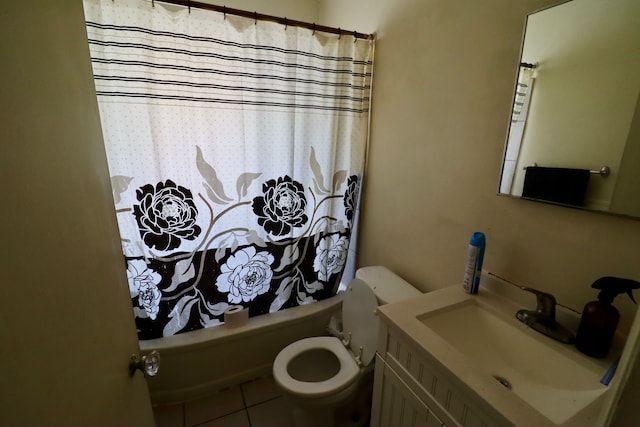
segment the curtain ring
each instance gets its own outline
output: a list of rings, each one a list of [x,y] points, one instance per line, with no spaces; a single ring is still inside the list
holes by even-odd
[[[258,12],[254,11],[254,25],[257,25],[257,13]]]
[[[316,29],[316,23],[313,23],[313,29],[312,36],[315,35]]]
[[[191,0],[188,0],[188,12],[190,15],[191,11]]]
[[[353,33],[354,39],[354,44],[356,43],[358,38],[357,35],[357,33],[354,29]]]
[[[338,28],[338,36],[339,34],[338,40],[342,39],[341,38],[342,33],[341,28]]]
[[[226,20],[226,5],[224,5],[223,8],[223,20]]]
[[[288,24],[286,16],[284,19],[285,31],[287,30]]]
[[[152,8],[155,8],[155,0],[152,0]]]

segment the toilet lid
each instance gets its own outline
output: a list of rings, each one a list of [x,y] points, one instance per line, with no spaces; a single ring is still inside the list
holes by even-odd
[[[343,304],[342,313],[345,338],[351,333],[350,348],[354,355],[358,355],[362,346],[362,351],[361,362],[366,367],[374,358],[376,349],[378,332],[377,299],[372,289],[363,281],[359,279],[355,279],[348,285],[343,298]]]

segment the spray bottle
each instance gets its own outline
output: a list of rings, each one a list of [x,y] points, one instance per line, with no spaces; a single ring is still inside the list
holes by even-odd
[[[602,358],[607,355],[620,317],[618,310],[612,304],[614,298],[621,293],[625,293],[636,303],[632,293],[632,289],[640,289],[640,283],[633,280],[607,276],[596,280],[592,285],[594,289],[599,289],[598,300],[587,303],[584,308],[576,336],[575,345],[582,353],[595,358]]]

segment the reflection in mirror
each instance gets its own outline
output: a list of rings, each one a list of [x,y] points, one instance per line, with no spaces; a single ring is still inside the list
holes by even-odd
[[[499,193],[541,201],[640,218],[640,0],[572,0],[528,16],[509,131],[505,151]]]

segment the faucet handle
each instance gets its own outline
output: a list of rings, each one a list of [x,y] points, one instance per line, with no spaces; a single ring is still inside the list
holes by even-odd
[[[537,304],[536,311],[537,312],[545,316],[551,320],[555,320],[555,313],[556,299],[552,294],[541,291],[533,288],[525,287],[521,287],[522,290],[530,292],[536,295],[537,300]]]

